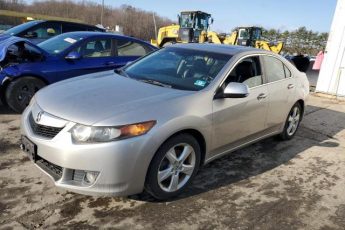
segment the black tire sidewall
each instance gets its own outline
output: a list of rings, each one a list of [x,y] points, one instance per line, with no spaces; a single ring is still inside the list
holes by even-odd
[[[45,83],[39,79],[34,77],[21,77],[17,79],[10,82],[6,88],[5,95],[6,102],[9,107],[16,112],[20,113],[26,108],[21,106],[17,100],[18,92],[19,88],[23,86],[29,82],[35,85],[39,89],[40,89],[45,86]]]
[[[200,164],[201,157],[201,153],[200,146],[198,142],[192,135],[186,134],[179,134],[172,137],[163,143],[154,156],[150,164],[146,178],[145,186],[145,190],[151,194],[151,195],[157,199],[162,200],[168,199],[176,196],[183,192],[193,179],[198,171]],[[178,190],[174,192],[167,192],[161,189],[158,183],[157,175],[158,173],[158,168],[161,162],[168,150],[177,144],[181,143],[186,143],[192,146],[194,149],[196,156],[195,168],[189,180],[183,187]]]

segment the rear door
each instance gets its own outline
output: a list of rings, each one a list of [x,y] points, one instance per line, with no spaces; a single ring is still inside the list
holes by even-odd
[[[143,43],[140,43],[130,39],[122,38],[117,38],[119,39],[114,39],[115,43],[115,48],[116,64],[116,68],[121,67],[125,65],[129,62],[135,61],[137,59],[153,51],[152,48],[147,45]]]
[[[290,110],[294,103],[295,93],[295,79],[292,75],[291,72],[282,61],[277,58],[273,56],[267,55],[261,56],[263,65],[264,74],[267,82],[267,86],[269,97],[269,101],[267,119],[267,124],[268,128],[280,130],[279,129],[285,121]]]
[[[213,138],[214,148],[218,150],[213,154],[228,150],[234,146],[236,146],[254,139],[264,131],[266,127],[266,117],[268,105],[268,94],[267,87],[264,83],[262,74],[262,70],[259,57],[257,56],[251,56],[240,61],[231,72],[221,87],[224,88],[229,82],[240,82],[248,85],[250,93],[246,98],[233,98],[215,99],[213,102]]]

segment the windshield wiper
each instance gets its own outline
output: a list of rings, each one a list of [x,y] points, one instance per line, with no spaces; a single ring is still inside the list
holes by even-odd
[[[121,68],[117,69],[115,69],[114,72],[120,75],[125,77],[130,78],[130,76]]]
[[[139,79],[139,81],[144,82],[146,83],[155,85],[167,88],[172,88],[172,86],[168,84],[162,83],[161,82],[150,79]]]

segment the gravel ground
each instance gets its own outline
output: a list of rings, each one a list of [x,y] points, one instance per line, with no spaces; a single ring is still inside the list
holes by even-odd
[[[157,202],[145,194],[124,198],[92,197],[71,193],[54,187],[52,181],[29,161],[19,148],[19,115],[13,114],[0,105],[0,228],[6,229],[37,228],[93,228],[98,226],[125,229],[209,229],[345,229],[345,115],[345,103],[319,97],[311,96],[304,120],[295,138],[290,141],[280,142],[274,138],[270,138],[226,156],[207,165],[201,170],[193,184],[184,195],[168,202]]]

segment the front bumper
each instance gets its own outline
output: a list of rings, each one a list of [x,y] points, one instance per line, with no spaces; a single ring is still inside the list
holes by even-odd
[[[151,138],[149,134],[133,138],[105,143],[93,144],[73,144],[70,132],[68,132],[76,123],[62,120],[58,121],[59,125],[65,122],[64,127],[56,136],[51,139],[36,135],[30,126],[29,117],[34,113],[30,105],[24,112],[21,119],[21,134],[26,137],[37,146],[37,160],[34,164],[52,178],[57,187],[64,188],[79,193],[91,195],[108,195],[125,196],[139,193],[143,191],[146,174],[148,167],[155,150],[151,142]],[[98,172],[97,180],[91,186],[83,182],[83,172],[86,171]]]

